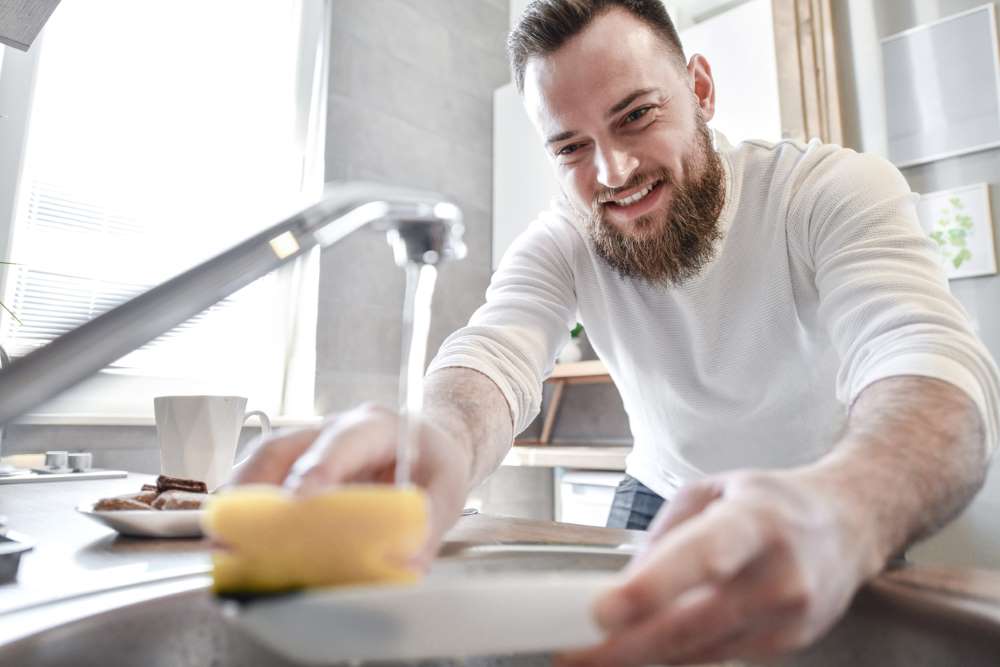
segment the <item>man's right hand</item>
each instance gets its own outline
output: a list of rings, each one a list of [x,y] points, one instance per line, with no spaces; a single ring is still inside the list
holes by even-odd
[[[365,405],[329,418],[322,427],[272,435],[260,442],[251,456],[236,468],[233,484],[272,484],[284,486],[296,494],[309,495],[350,483],[394,483],[401,418],[395,411],[375,405]],[[467,446],[433,424],[419,420],[420,435],[416,449],[412,454],[411,481],[427,493],[430,506],[428,542],[417,558],[418,565],[427,566],[436,553],[445,533],[459,517],[472,483],[472,455]]]

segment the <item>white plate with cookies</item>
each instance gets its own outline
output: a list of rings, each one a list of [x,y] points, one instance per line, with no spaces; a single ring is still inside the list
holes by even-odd
[[[115,530],[120,534],[133,537],[174,538],[193,538],[202,536],[201,521],[205,510],[180,509],[176,510],[157,510],[147,509],[99,511],[94,509],[94,504],[84,504],[75,508],[81,513]]]
[[[204,483],[197,481],[169,477],[161,475],[155,485],[146,485],[136,493],[101,499],[97,502],[81,505],[76,508],[81,513],[127,536],[161,538],[190,538],[202,536],[201,522],[204,514],[203,506],[208,497]]]

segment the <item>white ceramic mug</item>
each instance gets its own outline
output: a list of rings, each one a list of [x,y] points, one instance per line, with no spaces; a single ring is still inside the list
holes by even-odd
[[[267,433],[271,430],[269,417],[262,411],[245,412],[247,398],[232,396],[163,396],[154,398],[154,410],[161,457],[161,471],[164,475],[204,481],[210,491],[227,481],[234,466],[240,433],[247,418],[255,415],[260,421],[262,433]]]

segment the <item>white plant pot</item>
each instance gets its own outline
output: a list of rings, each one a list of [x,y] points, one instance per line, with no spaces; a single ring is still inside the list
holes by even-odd
[[[578,339],[570,339],[566,345],[559,354],[558,359],[558,363],[572,363],[580,361],[582,357],[582,349]]]

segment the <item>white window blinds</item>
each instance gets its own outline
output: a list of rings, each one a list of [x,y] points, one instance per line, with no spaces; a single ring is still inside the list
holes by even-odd
[[[45,29],[17,198],[11,256],[18,265],[9,272],[4,298],[21,320],[20,326],[5,317],[1,336],[12,355],[24,355],[119,303],[220,252],[299,208],[322,180],[306,168],[321,149],[307,130],[324,107],[316,104],[315,68],[319,66],[315,41],[304,38],[304,0],[272,2],[169,0],[89,0],[63,4]],[[261,279],[141,349],[117,361],[103,373],[119,379],[95,379],[48,407],[47,412],[147,413],[156,393],[234,393],[250,396],[255,406],[279,412],[286,381],[288,350],[287,304],[296,299],[287,276],[276,274]]]

